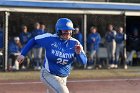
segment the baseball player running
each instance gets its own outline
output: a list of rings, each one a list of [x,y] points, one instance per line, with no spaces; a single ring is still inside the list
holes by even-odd
[[[87,58],[83,50],[83,48],[79,41],[71,37],[72,35],[72,30],[74,30],[72,21],[70,19],[66,18],[61,18],[57,21],[56,26],[56,34],[48,34],[48,33],[41,35],[36,36],[36,37],[31,39],[27,44],[23,50],[22,49],[21,54],[17,59],[19,63],[22,63],[24,60],[25,56],[31,48],[35,45],[40,45],[46,49],[46,51],[44,63],[41,70],[41,79],[45,85],[50,87],[49,90],[52,93],[69,93],[69,91],[66,85],[67,79],[68,75],[69,76],[71,68],[71,65],[73,62],[74,57],[76,57],[79,62],[84,65],[87,63]]]

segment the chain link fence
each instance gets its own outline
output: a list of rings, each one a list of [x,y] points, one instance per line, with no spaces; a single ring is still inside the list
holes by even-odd
[[[83,31],[83,15],[77,14],[45,14],[29,13],[11,13],[9,17],[9,37],[19,36],[19,35],[21,32],[21,27],[23,24],[28,26],[28,30],[30,33],[33,29],[33,24],[36,22],[43,22],[46,26],[47,31],[51,33],[55,33],[55,24],[57,19],[62,17],[66,17],[71,19],[73,21],[74,25],[75,26],[79,26],[82,33],[83,33],[84,29]],[[124,26],[124,16],[122,15],[87,15],[87,35],[86,35],[87,37],[90,32],[90,27],[93,26],[97,26],[98,31],[101,35],[101,36],[103,39],[106,32],[106,29],[108,24],[113,24],[114,26],[114,28],[116,31],[119,26]],[[2,16],[1,14],[0,16]]]

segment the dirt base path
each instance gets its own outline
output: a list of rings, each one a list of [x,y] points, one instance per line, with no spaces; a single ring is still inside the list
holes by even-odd
[[[91,80],[68,80],[68,84],[67,84],[70,91],[70,93],[140,93],[140,78],[136,78],[138,79],[107,79]],[[42,83],[43,82],[37,81],[0,81],[0,93],[47,93],[47,89],[46,88]]]

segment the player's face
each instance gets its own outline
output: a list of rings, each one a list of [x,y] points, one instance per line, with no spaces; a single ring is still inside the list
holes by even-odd
[[[121,33],[123,33],[123,28],[121,26],[119,29],[120,34]]]
[[[79,33],[79,28],[75,28],[75,32],[76,34]]]
[[[70,39],[72,34],[72,30],[62,30],[62,33],[61,38],[65,40],[66,40]]]
[[[18,44],[21,42],[19,40],[15,40],[15,43]]]
[[[91,33],[96,33],[97,31],[97,29],[95,28],[91,30]]]
[[[111,25],[110,24],[108,28],[110,32],[111,31],[113,30],[113,26]]]
[[[22,27],[23,31],[23,32],[27,32],[27,27],[25,26]]]
[[[40,29],[40,24],[39,23],[35,23],[34,26],[35,29]]]
[[[40,29],[44,30],[46,28],[45,25],[40,25]]]

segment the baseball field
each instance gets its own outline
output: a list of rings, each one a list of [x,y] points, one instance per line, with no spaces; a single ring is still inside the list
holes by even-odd
[[[73,70],[71,74],[68,79],[68,83],[67,84],[70,91],[70,93],[139,93],[140,89],[140,67],[132,67],[127,70],[121,69],[114,69],[106,70],[108,69],[94,70]],[[0,72],[0,93],[47,93],[47,88],[41,83],[39,78],[40,72],[38,71],[17,71],[15,72]]]

